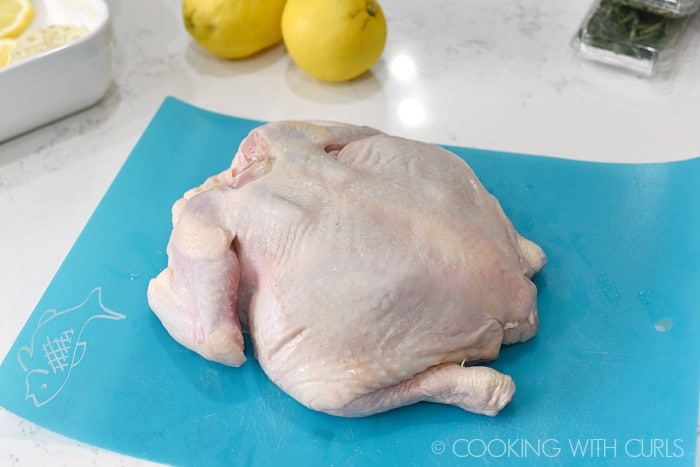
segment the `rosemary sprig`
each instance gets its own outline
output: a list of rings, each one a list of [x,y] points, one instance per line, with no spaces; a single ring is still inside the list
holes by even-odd
[[[598,48],[609,50],[615,53],[645,60],[653,60],[661,49],[666,45],[682,25],[683,19],[661,15],[612,0],[602,0],[579,34],[580,41]]]

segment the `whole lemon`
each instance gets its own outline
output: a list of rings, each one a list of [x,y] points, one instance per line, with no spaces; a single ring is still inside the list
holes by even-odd
[[[286,0],[182,0],[182,13],[185,26],[190,35],[203,47],[219,57],[236,59],[250,56],[281,41],[281,18]]]
[[[282,29],[283,39],[288,52],[295,63],[309,75],[324,81],[345,81],[355,78],[371,68],[380,57],[385,46],[387,31],[386,19],[379,4],[373,0],[288,0],[282,16]]]

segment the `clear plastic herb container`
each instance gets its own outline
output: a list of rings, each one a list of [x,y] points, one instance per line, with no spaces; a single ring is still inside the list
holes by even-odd
[[[654,13],[667,16],[680,17],[688,16],[694,14],[700,7],[700,0],[618,0],[623,3],[645,9]]]
[[[615,0],[598,0],[593,5],[583,22],[574,39],[573,45],[583,57],[595,61],[627,69],[645,76],[650,76],[661,71],[668,71],[681,50],[680,38],[690,17],[675,17],[659,14]]]

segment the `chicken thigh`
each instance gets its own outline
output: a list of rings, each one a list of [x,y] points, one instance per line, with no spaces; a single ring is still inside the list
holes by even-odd
[[[468,165],[455,155],[436,146],[392,136],[367,127],[325,122],[275,122],[256,128],[242,141],[230,168],[188,192],[173,207],[173,229],[168,246],[168,267],[149,283],[148,303],[174,339],[207,359],[237,367],[245,362],[242,330],[249,332],[257,360],[270,379],[288,394],[311,409],[346,417],[363,416],[422,401],[451,404],[473,412],[495,416],[512,398],[515,388],[512,378],[478,363],[497,358],[501,345],[527,340],[537,332],[536,287],[530,279],[546,263],[542,249],[517,233],[496,199],[486,191]]]

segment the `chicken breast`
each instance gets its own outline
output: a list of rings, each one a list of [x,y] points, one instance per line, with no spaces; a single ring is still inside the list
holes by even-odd
[[[370,128],[327,122],[275,122],[256,128],[242,141],[230,168],[188,192],[173,207],[173,230],[168,246],[168,267],[149,283],[148,303],[174,339],[207,359],[237,367],[245,362],[242,329],[249,331],[257,360],[270,379],[288,394],[311,409],[346,417],[363,416],[422,401],[452,404],[473,412],[495,416],[512,398],[515,388],[512,378],[477,363],[497,358],[501,345],[524,341],[536,334],[538,324],[536,288],[530,278],[546,263],[542,249],[517,233],[496,199],[486,191],[471,169],[459,157],[437,146],[391,136]]]

